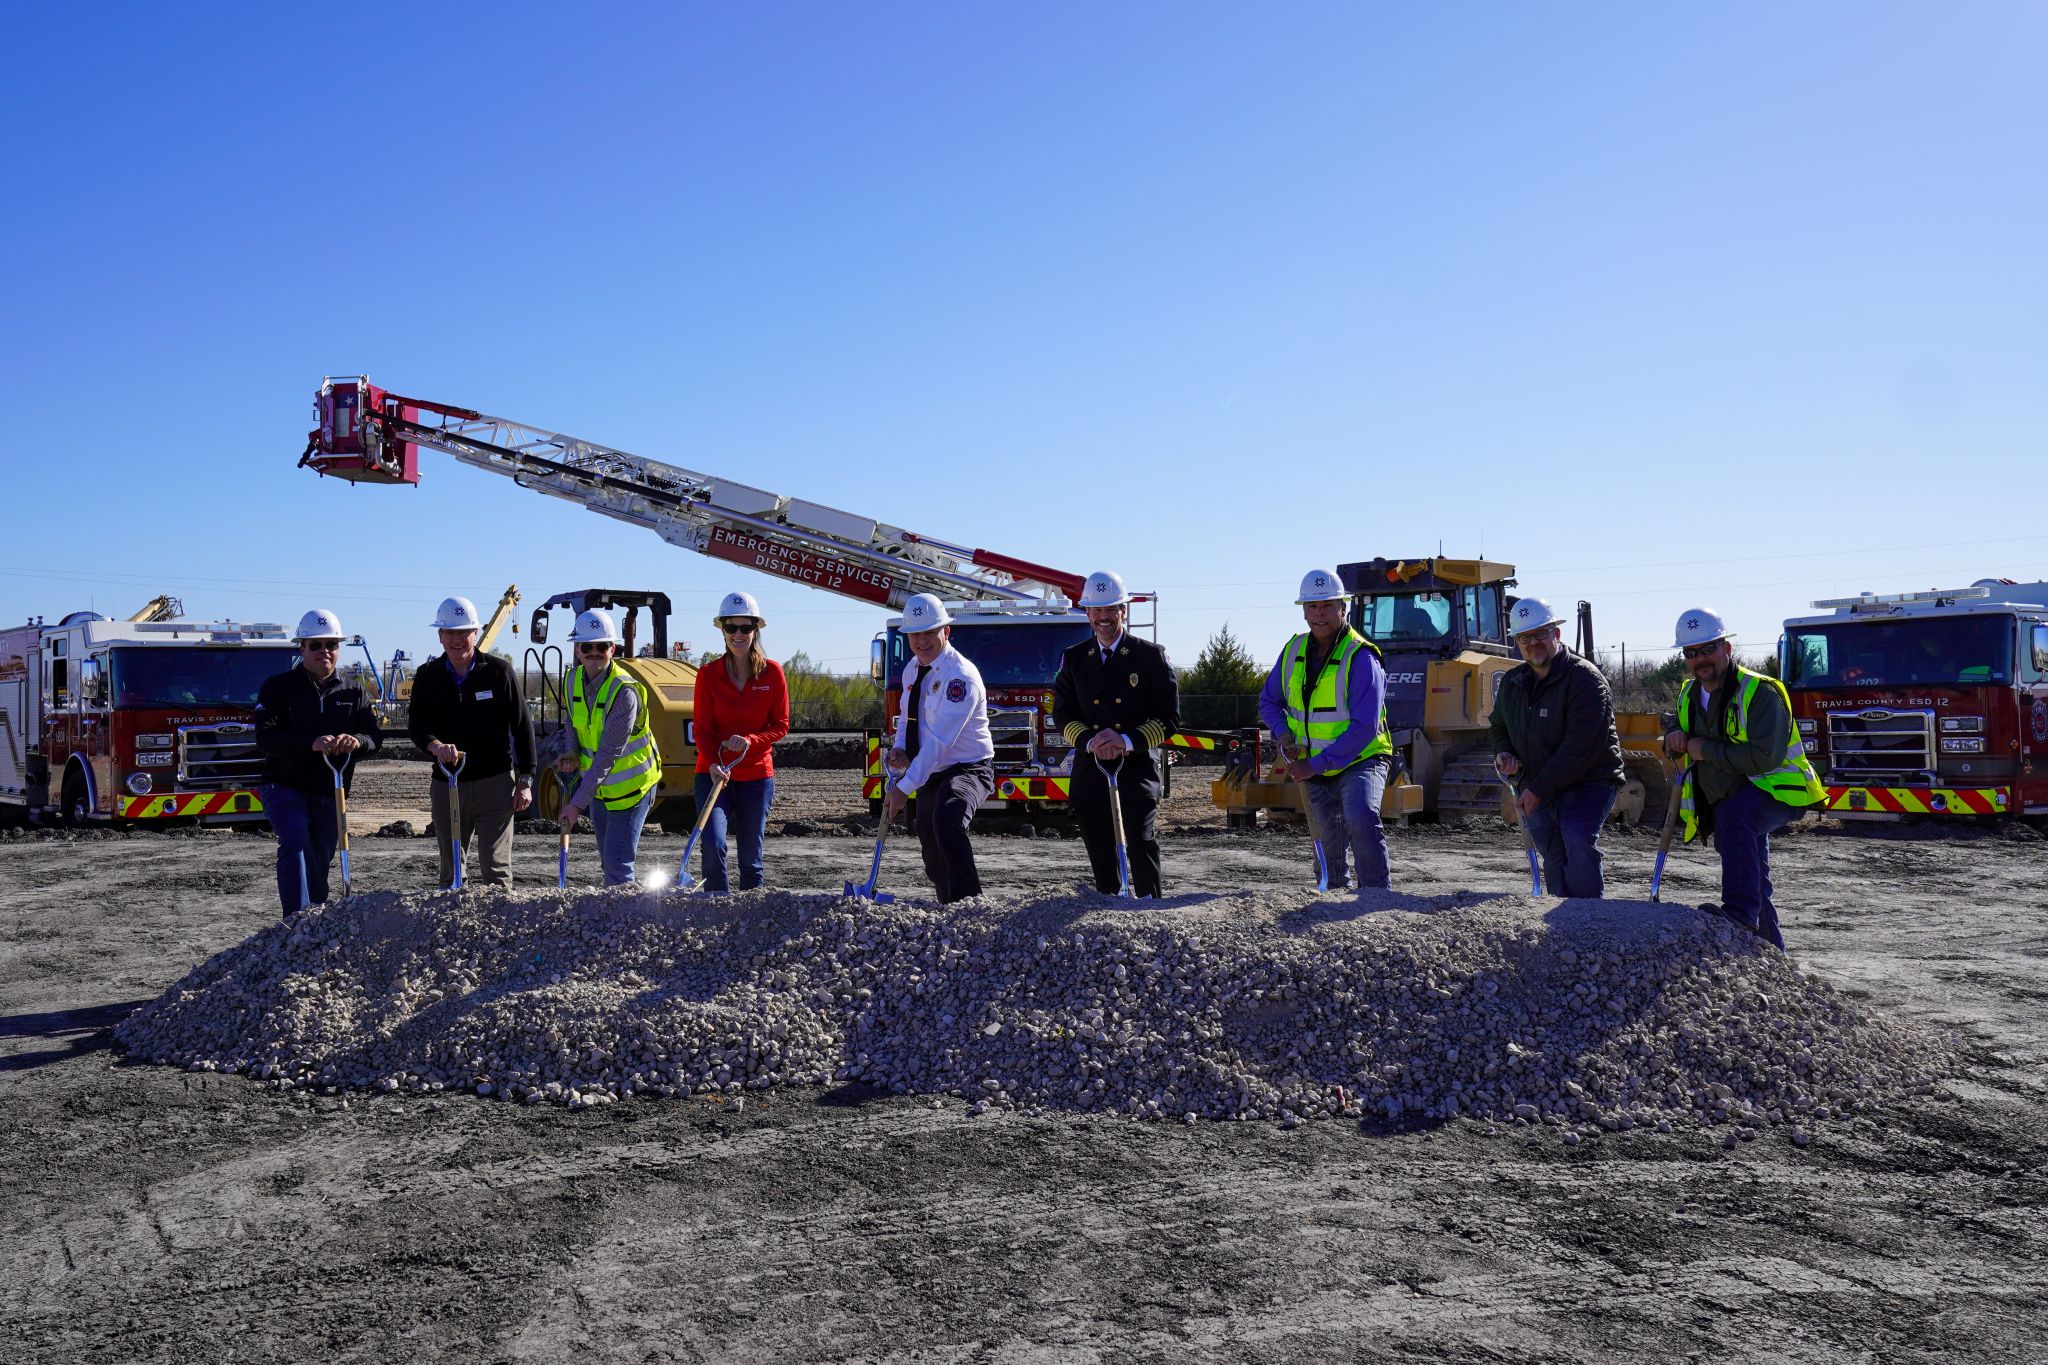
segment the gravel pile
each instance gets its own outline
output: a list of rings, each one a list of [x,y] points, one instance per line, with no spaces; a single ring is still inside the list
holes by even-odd
[[[1776,1123],[1803,1145],[1809,1121],[1930,1087],[1956,1060],[1951,1040],[1871,1014],[1728,924],[1680,907],[1624,902],[1322,897],[1290,890],[1183,896],[1141,911],[1095,895],[891,907],[770,890],[717,899],[618,892],[372,894],[315,908],[212,958],[115,1031],[131,1058],[244,1074],[284,1087],[467,1092],[518,1102],[598,1106],[625,1097],[858,1081],[898,1092],[959,1095],[975,1105],[1080,1110],[1173,1120],[1482,1117],[1580,1130],[1725,1123],[1728,1146]]]

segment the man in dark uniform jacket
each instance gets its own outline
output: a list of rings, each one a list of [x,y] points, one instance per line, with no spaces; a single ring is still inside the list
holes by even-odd
[[[1115,895],[1121,888],[1104,765],[1116,772],[1133,892],[1141,898],[1161,896],[1161,857],[1154,826],[1162,787],[1160,751],[1179,725],[1177,677],[1163,648],[1125,631],[1128,598],[1119,575],[1104,571],[1089,576],[1080,600],[1091,625],[1092,636],[1064,652],[1054,686],[1054,724],[1074,749],[1070,794],[1098,890]]]

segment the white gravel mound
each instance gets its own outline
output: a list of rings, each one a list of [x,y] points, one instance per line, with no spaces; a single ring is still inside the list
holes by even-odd
[[[890,906],[773,891],[731,896],[482,891],[367,895],[313,909],[210,959],[115,1031],[131,1058],[254,1076],[282,1087],[459,1090],[526,1103],[606,1104],[621,1098],[856,1080],[902,1093],[953,1094],[986,1105],[1085,1110],[1169,1119],[1446,1118],[1459,1114],[1576,1129],[1729,1122],[1728,1143],[1780,1122],[1803,1144],[1803,1122],[1927,1088],[1956,1064],[1952,1040],[1870,1014],[1724,921],[1659,904],[1263,891],[1181,896],[1140,909],[1095,895]]]

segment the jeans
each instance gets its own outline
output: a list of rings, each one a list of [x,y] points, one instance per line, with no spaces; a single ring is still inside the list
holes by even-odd
[[[1713,805],[1715,841],[1721,856],[1723,915],[1747,927],[1781,951],[1784,947],[1769,870],[1769,835],[1805,815],[1805,809],[1774,800],[1754,784],[1745,782],[1740,789]]]
[[[643,825],[659,789],[653,787],[635,806],[622,810],[611,810],[595,799],[587,809],[594,826],[605,886],[630,885],[634,880],[637,849]]]
[[[1331,890],[1345,885],[1348,847],[1356,873],[1357,887],[1385,889],[1390,885],[1385,836],[1379,813],[1390,770],[1390,760],[1384,755],[1357,764],[1335,776],[1311,778],[1304,784],[1312,836],[1321,843]]]
[[[1604,891],[1599,833],[1619,794],[1619,788],[1588,780],[1560,790],[1521,818],[1541,858],[1546,891],[1553,896],[1600,899]]]
[[[726,783],[700,837],[700,866],[705,890],[721,894],[728,890],[726,837],[729,817],[738,843],[740,890],[754,889],[763,885],[763,847],[767,817],[775,786],[773,776]],[[695,798],[701,814],[714,780],[710,773],[697,773],[695,780]]]
[[[261,790],[261,800],[278,841],[276,880],[283,916],[294,914],[305,904],[325,903],[329,893],[329,867],[339,843],[339,825],[331,793],[312,795],[288,786],[266,785]]]

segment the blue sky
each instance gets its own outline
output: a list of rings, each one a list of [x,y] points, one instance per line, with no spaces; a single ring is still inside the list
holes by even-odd
[[[665,589],[700,646],[717,596],[742,586],[762,599],[772,649],[861,670],[879,610],[750,574],[428,453],[419,490],[353,489],[294,468],[321,376],[345,373],[1079,572],[1107,566],[1161,595],[1158,636],[1184,665],[1223,621],[1265,659],[1298,622],[1293,588],[1311,566],[1435,551],[1515,562],[1526,592],[1595,602],[1602,644],[1660,648],[1681,609],[1717,605],[1755,648],[1816,596],[2048,576],[2039,492],[2048,429],[2048,9],[2032,4],[1173,5],[366,6],[10,6],[0,241],[11,269],[0,354],[9,535],[0,551],[0,619],[130,608],[171,590],[198,616],[293,621],[308,605],[330,605],[379,649],[429,653],[435,601],[605,584]]]

